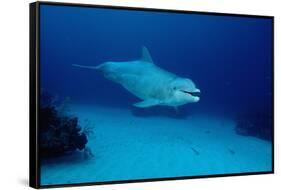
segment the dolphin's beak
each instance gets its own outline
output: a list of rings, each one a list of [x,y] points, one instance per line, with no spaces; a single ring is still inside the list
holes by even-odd
[[[199,96],[201,92],[199,91],[201,90],[197,89],[193,91],[180,90],[183,92],[191,95],[192,96]]]
[[[198,89],[194,90],[196,91],[190,92],[188,93],[191,94],[193,96],[199,96],[201,93],[202,92]]]
[[[194,99],[194,102],[198,102],[200,99],[199,94],[200,96],[201,92],[199,89],[196,89],[193,93],[192,91],[192,95]]]
[[[194,98],[194,102],[198,102],[200,99],[200,97],[196,96],[194,97],[192,98]]]

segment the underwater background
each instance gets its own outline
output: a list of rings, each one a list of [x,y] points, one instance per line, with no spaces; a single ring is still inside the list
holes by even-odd
[[[68,126],[73,126],[78,128],[75,138],[67,138],[68,145],[72,143],[71,148],[58,151],[51,156],[46,156],[51,149],[47,149],[41,160],[41,185],[63,184],[160,178],[255,172],[270,172],[272,168],[273,82],[273,53],[272,19],[263,17],[249,17],[159,12],[82,7],[50,5],[40,5],[40,88],[50,95],[47,104],[42,103],[45,96],[41,95],[41,104],[54,108],[52,113],[40,117],[55,117],[56,121],[51,125],[58,125],[67,120]],[[177,113],[172,107],[162,106],[147,108],[136,108],[132,105],[140,100],[118,84],[104,78],[102,74],[96,71],[73,67],[72,64],[95,66],[107,61],[127,61],[141,59],[141,47],[146,45],[155,64],[160,67],[181,77],[190,78],[201,91],[200,102],[180,106]],[[47,129],[42,132],[45,145],[50,147],[48,140],[55,134]],[[62,103],[68,112],[60,115]],[[73,145],[73,139],[79,139],[80,146]],[[70,118],[70,122],[66,119],[66,115]]]

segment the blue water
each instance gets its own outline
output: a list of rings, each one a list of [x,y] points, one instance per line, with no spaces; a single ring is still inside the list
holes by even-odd
[[[110,113],[118,113],[111,110],[117,109],[125,110],[124,119],[129,116],[139,122],[152,123],[164,121],[168,123],[173,121],[174,111],[171,107],[147,108],[148,111],[137,110],[140,114],[130,114],[133,109],[132,104],[141,101],[119,85],[104,78],[101,73],[90,70],[76,69],[72,64],[95,66],[107,61],[125,61],[141,59],[141,46],[147,47],[155,64],[164,69],[183,77],[192,79],[201,92],[199,102],[179,107],[179,112],[191,114],[195,113],[209,116],[214,114],[218,117],[234,119],[239,113],[247,111],[251,113],[257,110],[262,114],[272,115],[273,92],[272,53],[272,20],[268,18],[242,17],[158,12],[149,12],[130,10],[115,10],[111,9],[44,5],[40,5],[40,86],[48,91],[61,97],[70,97],[73,111],[82,118],[94,118],[95,112],[91,111],[91,107],[101,108],[104,114],[108,113],[108,119],[110,123]],[[271,171],[271,142],[252,137],[256,141],[266,144],[265,152],[258,152],[266,158],[250,169],[245,166],[239,168],[239,163],[233,168],[224,169],[204,165],[204,160],[195,168],[208,168],[189,173],[182,167],[176,171],[163,171],[151,176],[149,167],[134,175],[118,175],[117,171],[108,172],[108,176],[104,175],[100,178],[95,175],[95,171],[91,171],[89,175],[80,175],[86,171],[81,160],[81,173],[76,168],[77,176],[67,178],[71,164],[56,166],[54,170],[50,170],[54,165],[43,165],[41,184],[55,184],[140,179],[181,176],[268,171]],[[175,121],[173,128],[184,123],[186,119],[180,119]],[[92,145],[94,154],[99,148],[93,139]],[[99,158],[93,158],[91,162],[103,164],[103,160],[95,161]],[[183,145],[177,142],[172,145],[181,149]],[[156,148],[153,154],[148,156],[153,161],[153,155],[157,158]],[[98,125],[95,139],[99,140]],[[140,136],[146,132],[138,131]],[[221,163],[225,158],[220,155]],[[126,130],[123,134],[131,134]],[[162,171],[160,165],[157,171]],[[167,134],[174,133],[167,130]],[[79,105],[87,106],[86,109]],[[203,141],[208,142],[208,137]],[[123,165],[125,172],[127,167]],[[121,136],[126,139],[126,135]],[[149,144],[149,140],[145,141]]]

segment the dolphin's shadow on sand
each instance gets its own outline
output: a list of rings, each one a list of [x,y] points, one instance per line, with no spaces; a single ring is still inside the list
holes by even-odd
[[[137,117],[166,117],[178,119],[185,119],[190,116],[190,114],[187,110],[183,109],[180,109],[176,110],[173,108],[158,106],[156,106],[152,107],[144,109],[135,107],[131,107],[131,114]]]

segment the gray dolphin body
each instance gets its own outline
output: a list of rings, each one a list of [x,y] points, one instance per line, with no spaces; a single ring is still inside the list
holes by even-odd
[[[190,79],[178,77],[178,76],[165,70],[160,68],[154,64],[150,55],[146,47],[142,47],[142,55],[141,59],[132,61],[122,62],[106,62],[101,64],[97,66],[88,66],[78,65],[74,64],[73,66],[82,68],[93,69],[101,71],[104,75],[104,77],[121,85],[130,92],[134,95],[143,100],[142,101],[134,104],[134,106],[144,108],[159,105],[176,107],[184,104],[198,102],[200,98],[198,96],[200,90],[196,88],[194,83]]]

